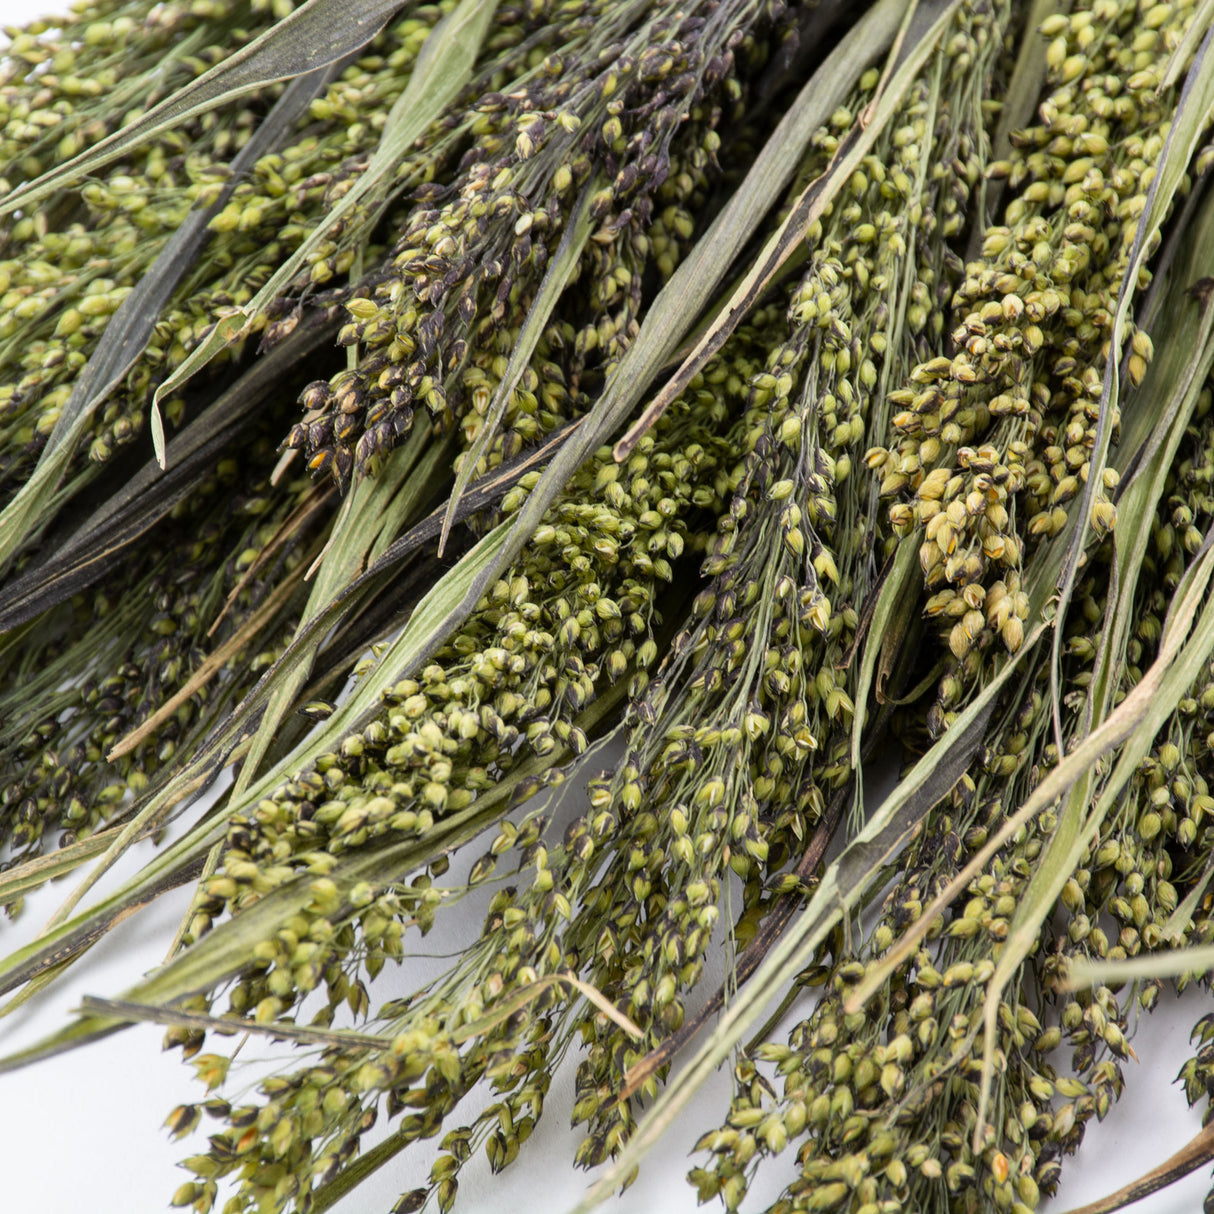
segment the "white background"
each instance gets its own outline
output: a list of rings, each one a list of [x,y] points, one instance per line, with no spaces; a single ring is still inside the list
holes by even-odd
[[[0,1210],[34,1214],[149,1214],[166,1209],[171,1194],[188,1176],[176,1166],[182,1157],[205,1149],[206,1119],[197,1135],[172,1143],[161,1125],[175,1105],[202,1098],[202,1089],[176,1054],[160,1053],[161,1028],[140,1025],[85,1049],[0,1078]],[[1057,1214],[1102,1196],[1160,1162],[1196,1133],[1201,1123],[1172,1081],[1188,1052],[1187,1031],[1213,1001],[1196,991],[1178,1003],[1170,995],[1133,1041],[1140,1062],[1127,1064],[1127,1094],[1103,1124],[1090,1124],[1080,1157],[1064,1163],[1062,1190],[1043,1210]],[[83,994],[116,996],[161,960],[189,897],[180,890],[121,926],[58,986],[0,1023],[0,1055],[6,1055],[62,1025]],[[563,1214],[577,1201],[589,1178],[571,1166],[579,1136],[569,1130],[572,1074],[555,1081],[543,1119],[515,1167],[495,1178],[482,1163],[465,1169],[457,1209],[469,1214],[524,1210],[531,1214]],[[619,1214],[688,1214],[697,1208],[693,1191],[684,1180],[698,1134],[719,1123],[728,1102],[728,1078],[720,1074],[645,1165],[637,1183],[605,1210]],[[434,1155],[424,1147],[405,1153],[338,1207],[341,1214],[378,1214],[389,1209],[399,1194],[424,1182]],[[1197,1214],[1210,1184],[1208,1167],[1134,1207],[1136,1214]],[[0,921],[0,951],[7,953],[31,937],[70,888],[63,884],[29,899],[24,916],[15,924]],[[791,1157],[764,1166],[765,1180],[742,1209],[760,1212],[796,1166]],[[6,24],[28,20],[47,9],[39,0],[0,0],[0,16]],[[463,935],[478,931],[484,906],[473,903],[461,908]],[[426,939],[426,951],[441,951],[442,940]]]

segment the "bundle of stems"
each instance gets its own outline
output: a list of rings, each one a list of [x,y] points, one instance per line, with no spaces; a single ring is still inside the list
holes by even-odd
[[[0,896],[10,918],[33,889],[68,879],[67,899],[32,944],[0,949],[1,1015],[39,996],[116,924],[172,887],[194,888],[163,966],[0,1062],[5,1070],[102,1039],[140,1019],[162,1023],[207,1090],[169,1114],[175,1136],[217,1121],[172,1203],[200,1211],[321,1212],[424,1138],[442,1143],[425,1184],[405,1165],[396,1212],[452,1208],[468,1161],[521,1167],[559,1063],[576,1056],[577,1165],[601,1167],[580,1211],[609,1200],[717,1067],[732,1067],[733,1099],[706,1119],[689,1179],[698,1197],[736,1210],[772,1156],[790,1179],[769,1211],[1029,1212],[1056,1188],[1064,1160],[1133,1080],[1131,1038],[1166,989],[1207,983],[1214,959],[1214,216],[1214,4],[1209,0],[877,0],[869,5],[785,0],[81,0],[70,17],[8,31],[0,78]],[[437,978],[415,975],[422,937],[478,886],[488,890],[484,927]],[[1202,1016],[1181,1079],[1189,1103],[1214,1108],[1214,1018]],[[1206,1130],[1178,1156],[1092,1210],[1113,1210],[1214,1156]],[[291,1042],[277,1073],[242,1086],[233,1033]],[[880,807],[864,806],[864,771],[891,754],[900,780]],[[99,885],[131,845],[158,842],[135,877]],[[572,777],[571,811],[554,824],[545,793]],[[707,992],[706,961],[724,947],[730,979]],[[230,768],[235,779],[205,811],[194,797]]]

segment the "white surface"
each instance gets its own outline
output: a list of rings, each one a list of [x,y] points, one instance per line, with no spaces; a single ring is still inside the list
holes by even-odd
[[[58,13],[70,11],[70,4],[56,3],[51,0],[0,0],[0,23],[7,25],[17,25],[32,21],[49,13]]]
[[[175,1166],[182,1157],[203,1150],[207,1119],[191,1139],[171,1143],[161,1124],[175,1104],[201,1099],[202,1089],[176,1055],[160,1053],[161,1028],[141,1025],[91,1047],[0,1079],[0,1210],[32,1214],[144,1214],[165,1209],[175,1188],[189,1177]],[[1091,1124],[1079,1157],[1064,1164],[1062,1190],[1044,1209],[1053,1214],[1105,1195],[1164,1159],[1197,1132],[1200,1122],[1172,1082],[1188,1051],[1186,1033],[1211,998],[1196,991],[1179,1006],[1169,998],[1133,1041],[1141,1063],[1127,1065],[1127,1094],[1103,1124]],[[490,1214],[525,1209],[531,1214],[564,1214],[583,1193],[588,1178],[570,1165],[579,1136],[569,1130],[572,1070],[555,1081],[544,1117],[516,1166],[493,1178],[485,1166],[466,1169],[456,1209],[468,1214]],[[189,897],[178,891],[123,925],[58,987],[0,1024],[0,1053],[6,1054],[58,1027],[83,994],[116,995],[160,961]],[[690,1214],[698,1207],[685,1179],[695,1138],[721,1118],[730,1093],[727,1077],[720,1074],[646,1164],[637,1183],[607,1209],[616,1214]],[[337,1208],[343,1214],[375,1214],[389,1209],[399,1194],[425,1181],[433,1154],[407,1152]],[[1197,1214],[1210,1184],[1208,1167],[1134,1207],[1135,1214]],[[7,953],[36,930],[68,891],[58,887],[31,899],[19,924],[0,923],[0,947]],[[0,23],[26,21],[54,7],[49,0],[0,0]],[[779,1192],[781,1164],[765,1165],[765,1181],[743,1208],[758,1212]],[[466,931],[479,929],[479,909],[468,904]]]

